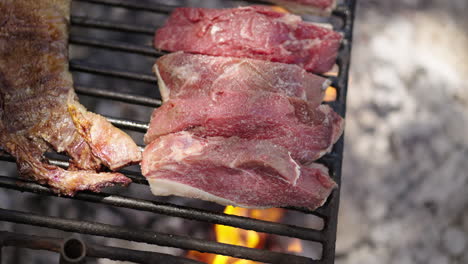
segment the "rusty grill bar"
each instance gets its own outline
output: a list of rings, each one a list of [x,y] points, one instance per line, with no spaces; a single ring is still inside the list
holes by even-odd
[[[286,208],[321,217],[325,222],[322,231],[293,225],[263,221],[246,217],[236,216],[162,202],[146,200],[106,193],[79,192],[75,197],[64,197],[73,200],[78,200],[143,211],[181,218],[231,226],[261,232],[318,242],[323,245],[321,260],[314,260],[302,256],[259,249],[255,249],[169,234],[155,232],[151,230],[133,229],[99,223],[60,218],[34,214],[0,208],[0,221],[10,222],[45,227],[71,232],[122,239],[133,241],[225,255],[268,263],[334,263],[338,207],[339,203],[339,189],[335,189],[323,207],[313,211],[301,208]],[[344,38],[337,61],[339,72],[337,77],[330,77],[337,92],[337,101],[329,103],[341,116],[345,116],[348,79],[354,15],[356,0],[346,0],[333,12],[333,16],[343,19],[343,28],[336,29],[344,34]],[[86,257],[104,258],[141,263],[201,263],[186,258],[157,253],[109,247],[86,243]],[[1,248],[9,246],[47,250],[64,254],[61,249],[64,239],[26,235],[0,231],[0,264],[1,262]],[[85,38],[72,35],[69,40],[71,44],[155,57],[162,56],[164,52],[156,51],[151,47],[98,39]],[[77,60],[70,60],[70,67],[72,71],[89,73],[140,82],[156,84],[155,76],[138,73],[111,69]],[[78,86],[74,88],[78,94],[124,102],[141,106],[158,107],[162,101],[158,99],[89,87]],[[149,35],[154,35],[155,28],[112,22],[84,17],[73,16],[71,20],[73,26]],[[168,14],[175,7],[166,5],[154,5],[126,0],[74,0],[77,1],[149,12]],[[7,176],[0,176],[0,187],[25,192],[35,193],[41,195],[56,196],[51,190],[36,183]],[[318,161],[329,167],[331,177],[340,185],[343,147],[343,136],[335,145],[332,152]],[[144,133],[148,127],[147,123],[113,117],[107,117],[110,122],[121,128]],[[148,185],[146,179],[140,174],[132,171],[122,170],[134,183]],[[50,163],[66,168],[69,163],[63,160],[50,159]],[[14,158],[7,154],[2,153],[0,159],[6,162],[15,162]],[[248,1],[255,4],[260,2]]]

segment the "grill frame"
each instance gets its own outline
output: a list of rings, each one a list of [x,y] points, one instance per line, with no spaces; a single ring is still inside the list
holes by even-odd
[[[217,224],[229,225],[235,227],[311,241],[320,242],[323,246],[321,259],[317,260],[290,254],[241,247],[214,242],[158,233],[150,230],[125,230],[119,233],[120,227],[68,219],[62,219],[40,215],[34,215],[0,208],[0,221],[47,227],[61,230],[123,239],[227,255],[235,257],[271,263],[334,263],[340,188],[333,191],[324,206],[314,211],[301,208],[286,208],[318,216],[324,220],[324,228],[320,230],[259,220],[166,203],[104,193],[79,192],[75,197],[64,197],[73,200],[78,200],[144,211],[171,216]],[[340,73],[335,77],[329,77],[337,91],[337,100],[329,103],[336,112],[345,117],[353,27],[356,0],[345,0],[345,3],[340,5],[333,11],[333,15],[342,18],[344,27],[338,30],[343,33],[344,39],[339,52],[337,63]],[[70,43],[72,44],[151,56],[160,56],[164,53],[148,47],[118,42],[85,38],[70,35]],[[81,61],[70,60],[70,70],[142,82],[155,83],[156,77],[144,74],[109,69]],[[90,87],[78,86],[74,88],[78,94],[114,100],[144,106],[157,107],[161,105],[161,100],[157,99],[103,90]],[[71,21],[75,26],[113,30],[150,35],[154,34],[155,28],[135,26],[82,17],[72,16]],[[175,7],[165,5],[150,5],[124,0],[75,0],[75,1],[167,14]],[[56,196],[50,189],[30,181],[0,175],[0,187],[19,191],[51,196]],[[344,140],[343,135],[333,148],[332,152],[318,161],[327,166],[333,179],[341,186],[341,174]],[[118,127],[144,133],[148,127],[147,123],[113,117],[107,117],[110,122]],[[148,184],[144,177],[135,172],[122,170],[136,184]],[[69,166],[65,160],[50,159],[52,164],[64,167]],[[14,162],[14,158],[7,154],[1,152],[0,160]],[[16,246],[6,244],[0,238],[0,264],[1,262],[1,247],[6,246]],[[128,255],[118,259],[131,261],[139,258],[132,258]],[[56,238],[28,237],[32,239],[50,239],[58,243]],[[27,238],[27,235],[9,233],[9,235]],[[132,252],[135,256],[141,254],[146,256],[147,252]],[[106,257],[104,253],[97,257]],[[185,263],[176,261],[171,263]]]

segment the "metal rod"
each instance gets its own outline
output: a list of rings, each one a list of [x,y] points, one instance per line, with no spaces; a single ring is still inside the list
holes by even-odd
[[[129,261],[144,264],[204,264],[201,262],[197,261],[180,257],[176,257],[171,255],[160,253],[151,252],[143,251],[139,251],[131,250],[123,248],[107,247],[99,245],[95,245],[89,249],[89,255],[98,258],[105,258],[118,261]]]
[[[155,33],[157,26],[151,27],[141,25],[125,24],[118,22],[109,21],[79,16],[71,16],[71,24],[77,26],[93,28],[106,29],[110,30],[121,31],[131,33],[138,33],[153,36]]]
[[[161,105],[162,101],[158,99],[148,98],[150,97],[139,96],[116,92],[99,89],[80,86],[76,86],[75,91],[79,94],[113,100],[118,101],[145,106],[152,107],[157,107]]]
[[[115,77],[132,80],[146,82],[156,84],[157,80],[155,76],[150,75],[117,70],[111,70],[102,66],[94,65],[74,60],[70,60],[70,69],[76,71],[98,74]]]
[[[72,198],[84,201],[144,211],[178,217],[193,220],[202,221],[215,224],[219,224],[231,226],[249,230],[298,238],[306,240],[319,242],[325,239],[323,232],[313,229],[273,222],[265,221],[244,217],[212,212],[207,210],[197,209],[166,203],[132,198],[123,196],[104,193],[79,192]],[[0,186],[4,188],[54,196],[56,195],[48,188],[35,183],[9,177],[0,176]]]
[[[342,50],[339,55],[338,62],[340,68],[338,78],[338,96],[337,100],[340,104],[341,108],[337,111],[343,118],[345,117],[347,89],[349,80],[349,71],[351,52],[351,47],[353,31],[354,19],[356,4],[356,0],[348,0],[346,5],[340,12],[344,15],[345,24],[344,29],[346,42],[345,42]],[[334,189],[327,202],[331,205],[325,208],[325,212],[328,216],[328,220],[324,222],[324,231],[327,235],[328,239],[323,242],[322,259],[327,263],[334,263],[335,257],[335,250],[339,204],[340,196],[340,187],[335,190]],[[338,158],[333,167],[335,176],[334,179],[341,187],[341,175],[343,154],[344,142],[344,133],[333,148]]]
[[[155,57],[161,56],[168,53],[159,51],[152,47],[146,46],[137,45],[106,40],[94,39],[82,37],[71,36],[69,40],[70,44],[80,45],[84,45],[93,47],[102,48],[109,50],[114,50],[128,52]]]
[[[86,247],[86,256],[94,258],[105,258],[117,261],[129,261],[146,264],[154,264],[158,263],[173,264],[203,264],[197,261],[162,253],[144,251],[132,250],[124,248],[111,247],[90,243],[86,243],[83,240],[82,242]],[[45,250],[60,253],[64,240],[60,238],[41,236],[29,235],[2,231],[0,233],[0,245],[4,240],[5,246],[9,246],[33,249],[38,250]]]
[[[106,119],[111,123],[117,127],[124,129],[126,129],[144,133],[148,130],[149,126],[149,124],[147,123],[125,119],[123,119],[111,117],[106,116]]]
[[[56,166],[64,168],[68,168],[69,164],[67,161],[58,160],[54,159],[48,159],[49,163]],[[6,153],[0,153],[0,160],[5,161],[12,162],[16,162],[16,158]]]
[[[266,250],[249,248],[188,237],[161,233],[145,229],[129,229],[117,226],[93,222],[67,219],[33,214],[12,210],[0,209],[0,220],[10,222],[32,225],[56,229],[71,232],[122,239],[138,242],[141,242],[163,246],[206,252],[263,262],[272,263],[307,264],[318,263],[313,260],[306,257],[276,252]]]
[[[148,185],[149,185],[145,177],[141,175],[141,173],[123,169],[118,171],[119,172],[125,175],[132,180],[133,183]],[[53,165],[64,168],[68,168],[69,166],[69,162],[62,160],[52,159],[48,159],[48,162]],[[15,162],[16,162],[15,158],[9,154],[3,153],[1,154],[0,155],[0,160],[4,161]],[[21,180],[17,181],[21,183]]]
[[[132,183],[138,184],[149,185],[149,184],[145,177],[141,175],[141,172],[137,172],[123,169],[118,171],[119,172],[123,174],[132,180]]]
[[[163,13],[167,14],[171,12],[176,7],[162,4],[156,4],[158,5],[147,3],[149,2],[144,2],[124,0],[78,0],[78,1],[98,4],[124,8],[142,11],[147,11],[159,13]]]

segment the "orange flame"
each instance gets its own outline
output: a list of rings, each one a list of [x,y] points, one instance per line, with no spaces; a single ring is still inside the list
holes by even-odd
[[[331,86],[329,86],[325,91],[325,95],[323,100],[326,102],[331,102],[336,100],[337,96],[337,91],[335,87]],[[330,77],[334,77],[338,76],[338,72],[337,69],[333,69],[330,71],[325,73],[324,75]]]
[[[215,225],[216,240],[221,243],[236,245],[252,248],[264,248],[267,237],[267,234],[263,233],[259,233],[251,230],[246,230],[229,226],[219,225]],[[248,209],[237,207],[227,206],[224,211],[225,214],[241,216],[273,222],[278,222],[284,214],[284,210],[278,208],[262,209],[264,210],[256,209]],[[212,264],[260,264],[257,262],[243,259],[239,259],[227,256],[210,254],[193,251],[189,251],[187,257]],[[302,246],[299,239],[295,239],[288,247],[288,251],[293,252],[302,252]]]
[[[324,101],[327,102],[331,102],[336,100],[337,96],[337,91],[335,87],[329,86],[325,91]]]
[[[257,232],[250,230],[245,230],[228,226],[220,225],[215,225],[216,239],[218,242],[242,246],[252,248],[258,248],[263,247],[266,239],[266,234]],[[224,213],[232,215],[242,216],[270,221],[279,221],[283,214],[283,210],[281,209],[274,208],[262,210],[254,209],[247,209],[238,207],[228,206],[225,209]],[[227,256],[217,255],[211,263],[214,264],[256,264],[257,262],[246,260],[240,260]]]

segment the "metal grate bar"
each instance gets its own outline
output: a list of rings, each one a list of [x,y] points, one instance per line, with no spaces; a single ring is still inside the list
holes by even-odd
[[[133,131],[145,133],[149,127],[148,123],[141,122],[137,121],[127,120],[129,119],[123,119],[105,116],[108,121],[117,127],[124,129],[132,130]]]
[[[147,131],[148,127],[148,123],[146,123],[138,121],[134,121],[126,119],[123,119],[105,116],[108,121],[115,126],[120,128],[129,130],[139,132],[145,133]],[[61,167],[62,166],[68,167],[68,163],[59,163]],[[0,155],[0,160],[2,156],[4,156],[5,155]],[[64,162],[62,161],[56,161],[59,162]],[[54,162],[53,160],[50,161]],[[15,159],[11,160],[14,161],[14,160]]]
[[[115,70],[111,70],[107,68],[103,68],[102,66],[95,65],[75,60],[70,60],[70,70],[78,71],[83,72],[103,75],[121,78],[125,79],[138,81],[156,84],[157,80],[155,76],[144,74]]]
[[[108,237],[152,244],[163,246],[172,247],[231,256],[237,258],[248,259],[262,262],[273,263],[308,264],[316,263],[312,259],[300,256],[258,249],[255,249],[192,238],[184,236],[179,236],[161,233],[143,229],[129,229],[118,226],[86,221],[81,221],[33,214],[12,210],[0,209],[0,220],[4,221],[57,229],[69,232],[77,232],[85,234]]]
[[[79,94],[114,100],[134,104],[151,107],[157,107],[161,105],[163,101],[156,99],[154,99],[142,96],[138,96],[127,94],[116,92],[108,91],[100,89],[86,87],[80,86],[76,86],[75,91]]]
[[[138,184],[149,185],[149,184],[145,177],[143,176],[142,176],[141,172],[130,171],[128,170],[122,169],[117,172],[119,172],[123,174],[132,180],[132,183]]]
[[[113,30],[126,32],[131,33],[139,33],[148,35],[152,36],[155,34],[155,30],[156,26],[152,27],[149,27],[141,25],[135,26],[135,25],[119,23],[120,22],[113,22],[85,17],[79,16],[71,16],[71,24],[75,26],[94,28]]]
[[[139,172],[131,171],[123,169],[118,171],[119,172],[125,175],[132,180],[133,183],[141,184],[145,185],[149,185],[149,184],[145,177],[140,174],[142,173]],[[50,164],[63,168],[68,168],[70,163],[64,160],[53,159],[49,159],[51,158],[47,159]],[[16,160],[14,157],[8,154],[0,153],[0,160],[2,161],[15,162]],[[17,183],[24,181],[19,179],[18,179]],[[17,188],[22,188],[22,186],[17,186]],[[45,188],[47,187],[42,187]]]
[[[290,237],[300,238],[306,240],[320,242],[325,240],[323,233],[317,230],[291,225],[265,221],[244,217],[212,212],[206,210],[198,209],[166,203],[151,201],[104,193],[79,192],[73,198],[80,200],[89,202],[106,204],[108,205],[133,209],[179,217],[187,219],[207,222],[217,224],[227,225],[244,229]],[[54,196],[56,195],[48,188],[29,181],[15,179],[10,177],[0,176],[0,186],[4,188]]]
[[[344,29],[344,35],[345,39],[337,61],[340,67],[338,78],[338,87],[340,87],[337,100],[341,107],[336,111],[345,119],[346,109],[347,86],[349,81],[349,71],[351,52],[351,48],[353,29],[354,19],[356,4],[356,0],[347,0],[347,6],[339,6],[336,12],[343,17],[345,22]],[[339,206],[340,188],[332,193],[328,200],[329,206],[325,208],[329,216],[328,221],[325,221],[324,232],[330,238],[323,243],[323,250],[322,259],[326,260],[329,263],[334,263],[335,255],[335,245],[337,230],[338,212]],[[343,154],[344,142],[344,133],[339,141],[335,144],[334,149],[338,156],[334,165],[335,180],[341,187],[341,175]]]
[[[154,56],[155,57],[164,55],[166,53],[158,51],[152,47],[146,46],[137,45],[106,40],[93,39],[81,37],[71,36],[69,40],[71,44],[79,45],[83,45],[106,49],[113,50],[128,52],[150,56]]]
[[[56,166],[64,168],[67,168],[69,165],[70,164],[66,161],[59,160],[53,159],[48,159],[49,163]],[[5,161],[12,162],[16,162],[16,159],[12,156],[8,154],[2,153],[0,155],[0,160]]]
[[[158,4],[158,5],[143,2],[139,1],[117,0],[78,0],[78,1],[98,4],[116,7],[120,7],[141,11],[149,11],[158,13],[162,13],[169,14],[176,7],[162,4]]]
[[[91,243],[85,243],[86,249],[86,256],[94,258],[106,258],[118,261],[129,261],[148,264],[156,263],[179,264],[203,264],[200,262],[184,258],[161,253],[133,250],[122,248],[104,246]],[[59,253],[63,253],[61,248],[66,239],[51,237],[39,236],[0,231],[0,246],[6,247],[10,246],[40,250],[45,250]]]

